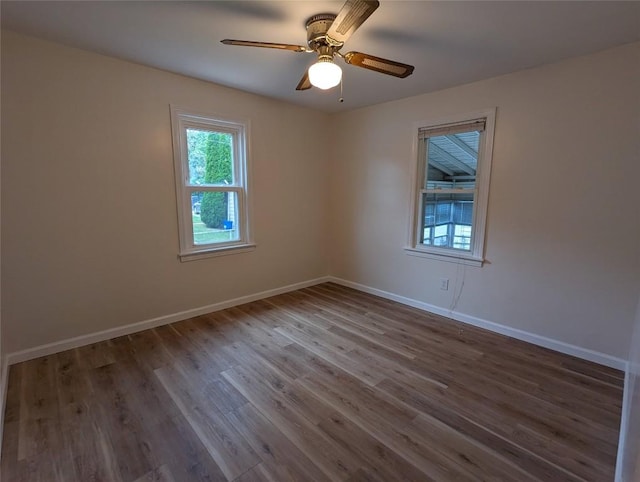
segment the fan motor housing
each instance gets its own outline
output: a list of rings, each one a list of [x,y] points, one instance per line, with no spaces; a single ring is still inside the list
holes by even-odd
[[[320,47],[328,45],[326,34],[336,17],[334,14],[319,14],[311,17],[306,21],[307,37],[307,43],[311,49],[316,50]]]

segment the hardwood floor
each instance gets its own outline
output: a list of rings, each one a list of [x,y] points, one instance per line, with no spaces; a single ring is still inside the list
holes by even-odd
[[[10,370],[1,466],[3,481],[189,481],[208,480],[285,482],[290,481],[609,481],[613,480],[622,399],[623,373],[534,346],[333,284],[324,284],[154,329],[15,365]]]

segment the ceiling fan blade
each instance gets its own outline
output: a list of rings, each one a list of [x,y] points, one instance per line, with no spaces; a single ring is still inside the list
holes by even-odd
[[[311,89],[312,85],[309,80],[308,69],[304,74],[297,86],[296,90],[302,91],[300,90],[306,90]]]
[[[375,0],[347,0],[330,27],[326,34],[331,44],[332,42],[342,45],[350,37],[379,6],[379,1]]]
[[[288,50],[296,52],[306,52],[308,51],[307,47],[302,46],[298,45],[286,44],[263,42],[250,41],[227,39],[225,39],[220,42],[226,45],[245,46],[254,47],[271,48],[284,50]]]
[[[413,73],[414,67],[410,65],[358,52],[349,52],[349,53],[342,55],[346,63],[371,70],[401,78],[405,78]]]

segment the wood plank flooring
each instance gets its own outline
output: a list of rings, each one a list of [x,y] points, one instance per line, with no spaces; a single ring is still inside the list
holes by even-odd
[[[2,481],[37,481],[181,482],[186,481],[440,481],[613,481],[623,388],[623,373],[560,354],[340,286],[328,283],[127,336],[15,365],[10,370],[1,465]]]

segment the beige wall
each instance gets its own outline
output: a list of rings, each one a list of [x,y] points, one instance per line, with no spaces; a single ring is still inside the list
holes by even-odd
[[[325,228],[327,171],[325,153],[310,148],[313,137],[326,138],[324,114],[196,80],[4,31],[2,35],[2,317],[8,353],[15,351],[202,306],[326,275]],[[178,239],[169,107],[170,103],[207,112],[251,119],[253,229],[258,248],[253,252],[182,263],[177,260]]]
[[[625,359],[640,285],[640,261],[638,257],[640,189],[639,135],[640,99],[640,44],[633,44],[592,55],[446,90],[349,112],[335,117],[333,168],[331,191],[332,247],[329,272],[334,276],[458,312]],[[470,112],[496,106],[497,114],[486,242],[486,265],[480,268],[409,256],[403,250],[407,243],[411,180],[412,124],[423,119]],[[450,278],[450,291],[440,291],[438,278]]]

